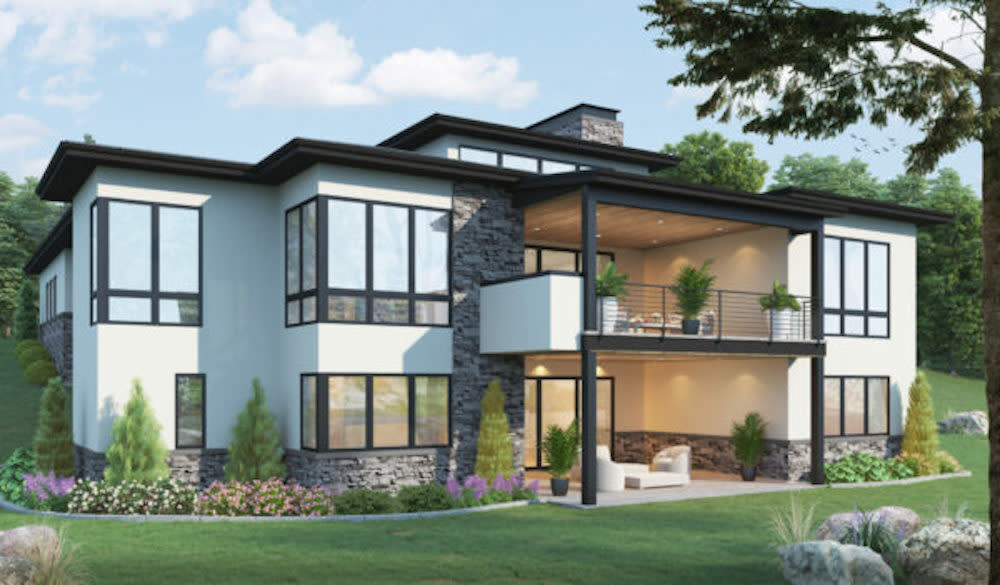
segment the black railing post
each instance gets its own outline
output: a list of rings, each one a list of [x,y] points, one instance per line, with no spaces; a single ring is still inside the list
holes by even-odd
[[[767,311],[768,315],[769,329],[769,342],[773,342],[774,324],[774,314],[775,312],[772,308]]]
[[[667,324],[666,301],[666,297],[667,287],[661,285],[661,317],[660,321],[661,335],[661,339],[665,338]]]
[[[721,341],[722,333],[722,291],[716,291],[717,299],[717,312],[716,319],[717,339]]]

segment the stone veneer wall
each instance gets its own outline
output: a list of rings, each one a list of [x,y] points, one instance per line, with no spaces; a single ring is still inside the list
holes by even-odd
[[[305,485],[325,485],[340,490],[363,488],[388,490],[394,493],[402,486],[440,481],[448,475],[450,455],[448,448],[375,452],[341,453],[318,453],[307,451],[291,450],[286,453],[285,460],[288,467],[289,477]]]
[[[624,123],[617,120],[585,115],[580,115],[553,120],[543,125],[536,126],[531,130],[616,146],[622,146],[624,141]]]
[[[226,449],[180,449],[168,453],[167,464],[170,470],[171,478],[190,484],[197,485],[203,488],[208,486],[211,482],[224,479],[223,466],[228,457]],[[94,451],[79,445],[74,445],[77,472],[77,476],[83,479],[96,480],[102,480],[106,461],[105,454]]]
[[[648,463],[657,452],[669,446],[683,444],[692,446],[692,468],[729,473],[739,473],[740,465],[735,457],[731,439],[727,437],[646,431],[615,432],[614,458],[618,461]],[[809,440],[767,440],[767,451],[759,466],[759,473],[765,477],[799,480],[809,478],[811,449]],[[894,456],[900,451],[901,437],[883,437],[828,437],[825,441],[824,461],[836,461],[849,453],[865,452],[884,457]]]
[[[480,282],[518,275],[524,272],[524,254],[523,213],[513,206],[511,194],[501,188],[472,183],[455,183],[453,197],[453,250],[452,254],[453,320],[454,337],[452,387],[452,448],[448,471],[461,478],[474,472],[476,447],[480,414],[480,399],[492,378],[500,379],[504,394],[514,454],[514,469],[523,469],[524,361],[520,356],[489,356],[480,354]]]
[[[39,337],[41,342],[49,352],[64,384],[72,385],[72,313],[64,312],[57,315],[52,319],[39,324]]]

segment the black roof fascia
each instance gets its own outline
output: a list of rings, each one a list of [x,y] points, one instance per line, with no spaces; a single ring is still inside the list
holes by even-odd
[[[910,223],[920,226],[934,225],[948,222],[953,219],[953,214],[945,212],[885,202],[852,197],[829,192],[793,187],[787,187],[764,193],[768,195],[794,201],[799,201],[809,204],[815,203],[840,205],[844,207],[846,213],[877,217]]]
[[[37,275],[48,266],[63,249],[72,248],[72,208],[67,208],[63,214],[32,256],[23,267],[25,272],[32,275]]]
[[[616,146],[529,130],[521,128],[440,114],[433,114],[381,142],[378,146],[412,150],[442,135],[451,134],[497,140],[521,145],[555,150],[645,166],[651,172],[674,166],[681,160],[675,156],[622,146]]]

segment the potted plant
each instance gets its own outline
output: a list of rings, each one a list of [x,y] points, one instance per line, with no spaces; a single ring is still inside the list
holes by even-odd
[[[709,258],[697,269],[689,265],[682,268],[675,282],[675,293],[678,305],[683,317],[682,330],[684,334],[698,334],[700,327],[699,317],[710,296],[710,288],[714,284],[716,277],[707,271],[713,260]]]
[[[569,485],[568,473],[576,460],[579,449],[580,436],[577,422],[575,419],[565,430],[556,425],[549,425],[542,443],[542,449],[548,464],[551,478],[549,482],[553,496],[563,496],[567,494]]]
[[[760,414],[756,412],[750,412],[746,416],[742,425],[734,421],[732,430],[734,449],[736,458],[742,464],[741,473],[743,481],[754,481],[756,477],[757,466],[764,453],[765,447],[764,439],[767,426]]]
[[[628,278],[627,274],[621,274],[617,272],[617,268],[614,262],[609,262],[596,278],[595,289],[601,307],[602,323],[602,331],[607,330],[614,331],[618,318],[618,298],[626,295],[625,284]]]
[[[795,313],[801,312],[801,305],[795,297],[789,294],[786,285],[775,279],[772,293],[761,297],[759,301],[763,311],[768,311],[772,338],[784,340],[793,338],[795,320]]]

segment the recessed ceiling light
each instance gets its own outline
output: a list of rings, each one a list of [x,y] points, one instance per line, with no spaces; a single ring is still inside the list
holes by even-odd
[[[652,240],[653,245],[654,244],[658,244],[659,242],[659,240]]]
[[[716,227],[715,230],[718,231],[725,231],[725,228],[721,227]]]
[[[602,237],[601,234],[597,234],[596,236],[597,238],[601,238]]]
[[[658,224],[663,224],[664,222],[664,220],[663,219],[659,219],[658,222]]]
[[[533,231],[541,231],[542,228],[540,227],[535,227],[534,226]]]

